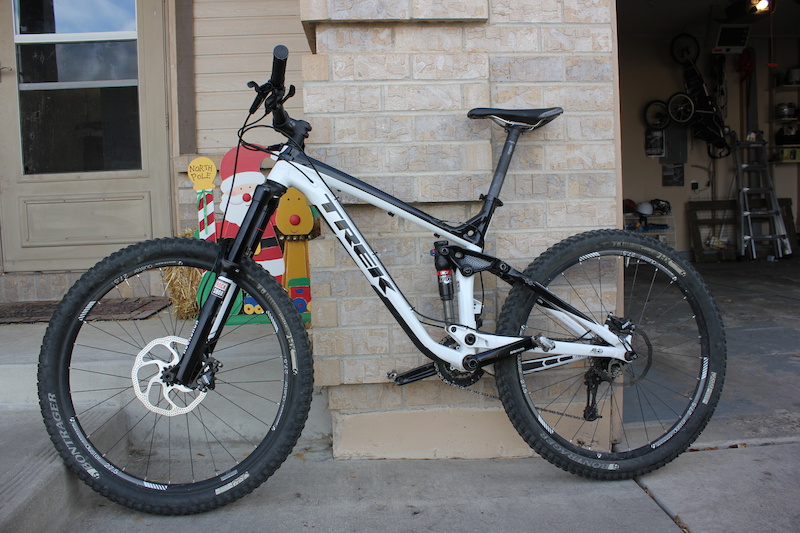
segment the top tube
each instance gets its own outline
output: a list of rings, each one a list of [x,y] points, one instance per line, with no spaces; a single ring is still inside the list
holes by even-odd
[[[479,230],[473,218],[457,226],[453,226],[377,188],[325,163],[310,157],[293,147],[279,155],[278,159],[283,159],[319,171],[323,178],[327,175],[339,181],[363,192],[368,196],[375,198],[396,207],[398,211],[407,213],[419,219],[459,238],[467,243],[483,248],[483,234]],[[395,213],[387,209],[390,215]]]

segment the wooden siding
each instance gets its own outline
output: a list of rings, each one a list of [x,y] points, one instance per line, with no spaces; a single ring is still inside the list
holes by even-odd
[[[235,145],[237,130],[242,124],[253,98],[253,91],[246,86],[248,81],[265,82],[268,78],[272,63],[272,49],[279,44],[285,44],[291,52],[286,74],[287,83],[295,84],[298,94],[287,103],[287,109],[293,117],[302,118],[301,55],[311,53],[301,24],[298,0],[240,0],[234,1],[194,0],[195,83],[197,128],[197,152],[203,154],[221,154]],[[247,139],[256,142],[271,143],[283,138],[271,132],[260,132]]]

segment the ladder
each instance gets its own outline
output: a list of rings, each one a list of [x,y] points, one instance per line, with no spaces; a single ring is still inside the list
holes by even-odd
[[[740,231],[740,238],[738,244],[738,252],[740,256],[747,256],[751,259],[757,259],[757,242],[771,243],[774,257],[779,258],[793,254],[771,177],[767,157],[766,141],[754,142],[739,142],[735,143],[734,155],[739,193],[738,198],[738,219]],[[744,161],[746,151],[746,162]]]

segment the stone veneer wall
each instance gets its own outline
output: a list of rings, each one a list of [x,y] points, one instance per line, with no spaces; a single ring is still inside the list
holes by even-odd
[[[309,153],[445,220],[463,221],[477,210],[479,194],[486,191],[505,133],[488,121],[467,120],[466,112],[473,107],[532,108],[562,106],[566,113],[543,129],[522,137],[501,196],[505,205],[496,214],[486,249],[521,269],[548,246],[581,230],[619,225],[619,183],[618,124],[614,2],[608,0],[396,0],[392,2],[367,2],[356,0],[301,0],[301,13],[314,55],[303,57],[304,111],[314,128],[309,143]],[[433,378],[402,387],[387,382],[387,371],[404,371],[425,362],[327,229],[311,243],[313,318],[316,384],[328,388],[333,423],[334,453],[337,457],[485,457],[531,454],[504,416],[499,400],[451,387]],[[442,317],[430,250],[435,237],[411,224],[349,199],[351,214],[413,306],[423,314]],[[484,276],[486,329],[490,331],[507,289]],[[480,392],[495,394],[494,381],[488,377],[473,387]]]

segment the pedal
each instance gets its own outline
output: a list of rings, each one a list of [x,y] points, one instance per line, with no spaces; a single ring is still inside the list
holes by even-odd
[[[387,374],[387,378],[393,381],[397,386],[405,385],[414,382],[436,375],[436,369],[434,363],[432,362],[427,364],[399,374],[395,372],[391,372]]]

